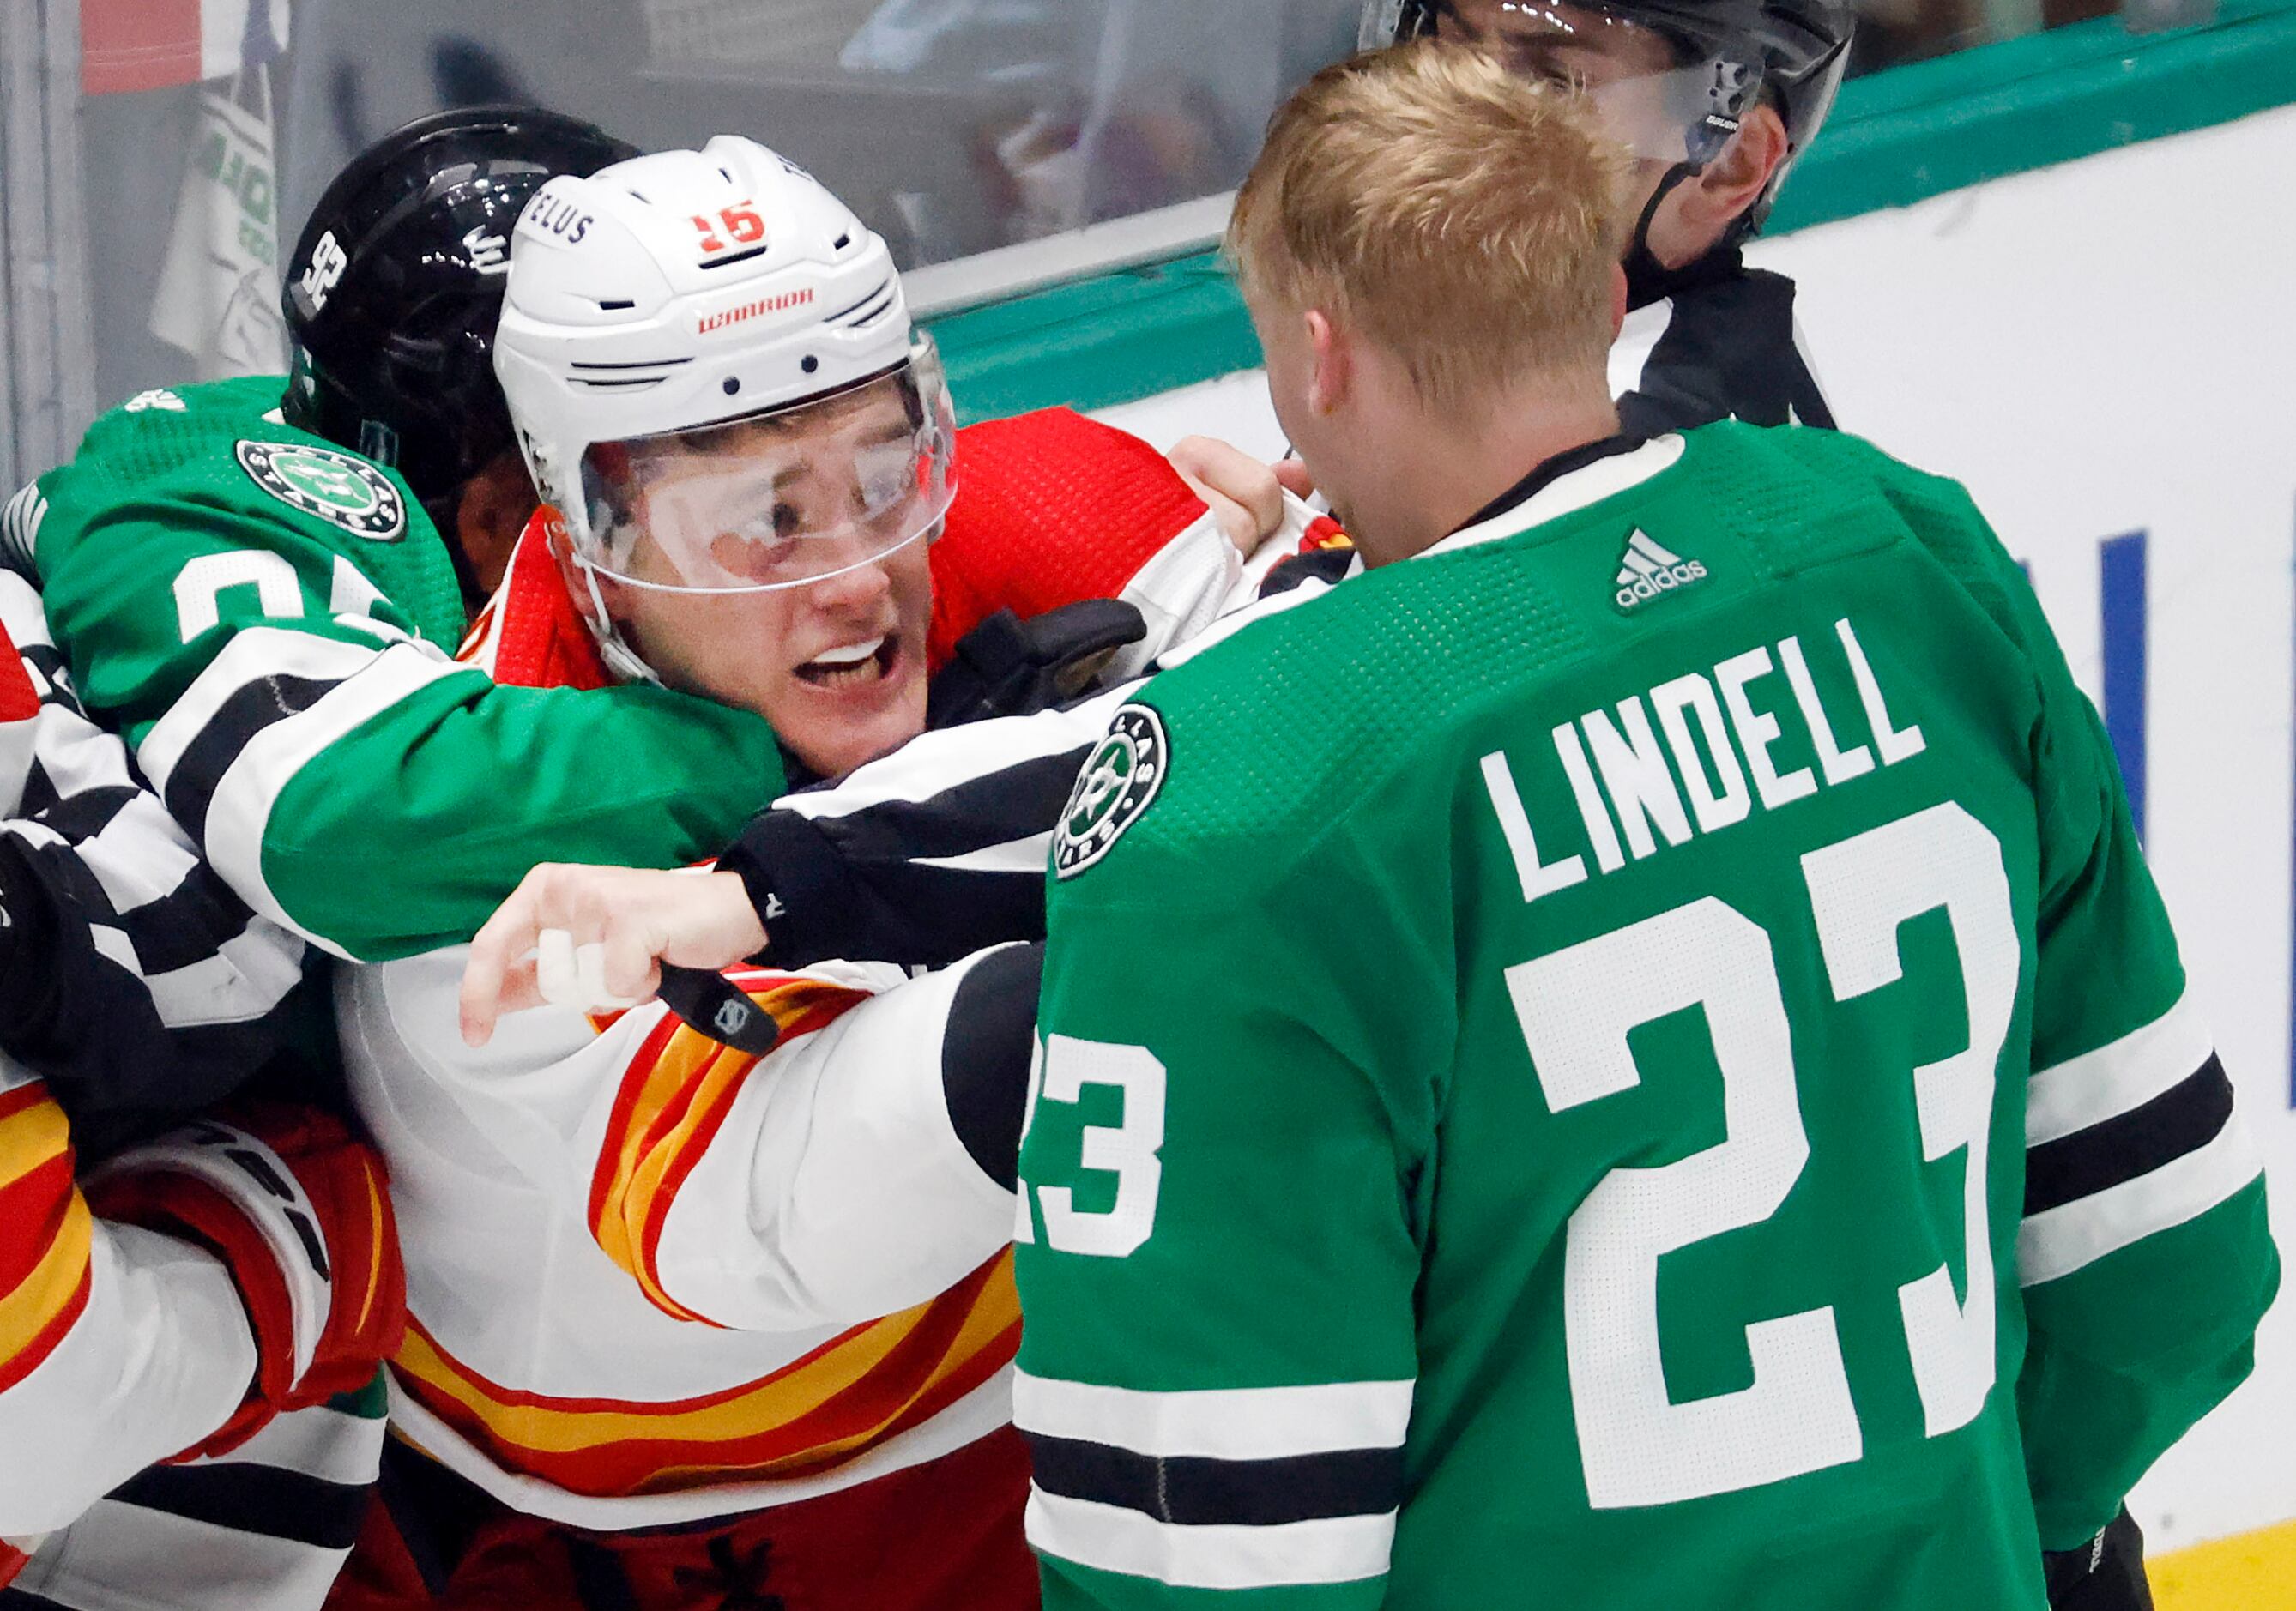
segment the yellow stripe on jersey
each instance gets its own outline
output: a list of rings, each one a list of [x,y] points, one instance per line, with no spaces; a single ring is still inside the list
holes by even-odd
[[[28,1079],[0,1092],[0,1389],[19,1381],[47,1358],[85,1306],[89,1286],[93,1218],[73,1180],[73,1159],[67,1119],[40,1081]]]
[[[70,1131],[66,1116],[40,1083],[19,1085],[0,1094],[0,1190],[70,1150]]]
[[[45,1252],[25,1277],[0,1297],[0,1388],[20,1379],[47,1356],[85,1304],[90,1278],[93,1218],[83,1198],[74,1190],[63,1206],[62,1216]]]
[[[709,1322],[666,1292],[658,1274],[659,1243],[676,1197],[712,1142],[758,1058],[734,1051],[667,1017],[639,1050],[625,1074],[593,1177],[588,1221],[594,1239],[612,1262],[634,1277],[651,1302],[676,1319]],[[757,984],[737,978],[751,999],[772,1017],[780,1029],[779,1046],[821,1028],[867,998],[869,993],[809,978],[771,976]]]
[[[926,1420],[992,1378],[1017,1351],[1020,1316],[1009,1253],[999,1255],[946,1294],[911,1311],[857,1327],[758,1381],[695,1399],[656,1402],[546,1395],[494,1382],[455,1359],[414,1318],[393,1367],[403,1390],[506,1472],[535,1478],[588,1498],[626,1497],[793,1476],[834,1465]]]

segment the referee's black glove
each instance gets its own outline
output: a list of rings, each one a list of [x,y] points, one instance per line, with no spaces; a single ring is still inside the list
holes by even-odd
[[[929,690],[928,726],[935,730],[993,717],[1028,716],[1070,703],[1086,693],[1117,651],[1145,636],[1145,622],[1136,607],[1113,600],[1085,600],[1057,609],[1024,622],[1008,609],[989,617],[957,642],[950,662],[933,678]]]

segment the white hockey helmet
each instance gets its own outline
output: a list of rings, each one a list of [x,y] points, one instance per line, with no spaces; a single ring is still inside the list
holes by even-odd
[[[515,233],[495,363],[526,460],[539,492],[562,517],[577,564],[634,585],[674,592],[741,593],[799,586],[869,564],[937,531],[955,494],[955,417],[931,338],[914,331],[887,245],[806,172],[758,143],[719,135],[702,149],[655,153],[545,184],[524,210]]]

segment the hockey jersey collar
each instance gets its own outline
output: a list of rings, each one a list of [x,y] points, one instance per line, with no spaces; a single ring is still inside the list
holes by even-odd
[[[1646,441],[1629,436],[1613,436],[1569,451],[1546,461],[1450,536],[1426,549],[1419,557],[1447,552],[1514,536],[1637,487],[1671,467],[1683,455],[1684,438],[1671,433]]]

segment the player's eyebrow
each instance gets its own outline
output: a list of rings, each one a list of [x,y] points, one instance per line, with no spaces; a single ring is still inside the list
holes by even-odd
[[[913,433],[906,422],[897,423],[888,421],[877,430],[863,438],[857,446],[864,448],[894,445],[908,440]],[[811,478],[816,473],[814,460],[803,458],[776,471],[770,484],[774,490],[778,493],[790,486]]]

